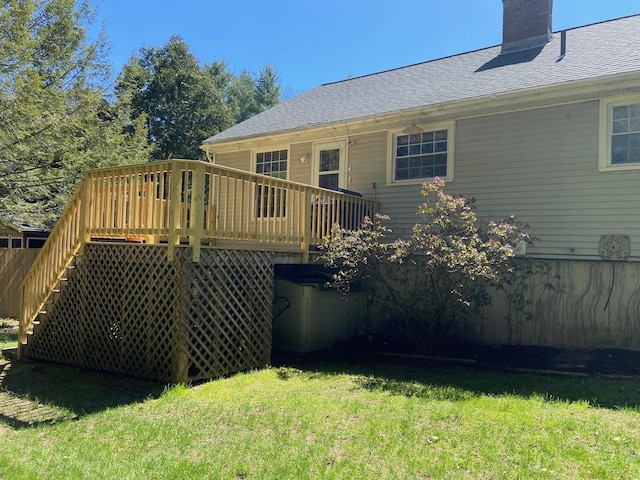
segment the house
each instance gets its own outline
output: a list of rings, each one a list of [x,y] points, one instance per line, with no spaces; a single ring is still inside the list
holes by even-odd
[[[539,240],[522,253],[539,267],[539,274],[527,281],[531,319],[512,309],[497,293],[494,307],[480,320],[469,321],[463,330],[470,340],[502,344],[530,344],[578,348],[610,347],[640,349],[640,125],[640,14],[558,32],[552,32],[552,0],[504,0],[503,44],[316,87],[204,141],[202,147],[212,163],[321,187],[347,189],[379,202],[381,212],[390,215],[394,233],[405,236],[415,223],[421,183],[436,176],[445,179],[447,191],[475,198],[479,216],[497,218],[515,214]]]
[[[291,272],[312,259],[311,251],[338,221],[345,228],[358,228],[362,217],[380,211],[391,216],[395,234],[407,235],[415,222],[421,183],[436,176],[445,179],[447,191],[475,198],[482,219],[516,214],[540,241],[521,253],[534,274],[521,280],[529,315],[512,308],[499,291],[481,318],[468,318],[458,331],[472,341],[493,344],[523,344],[583,348],[610,347],[640,350],[640,188],[640,14],[551,34],[552,0],[504,0],[504,31],[501,45],[384,72],[319,86],[204,141],[203,147],[210,162],[175,160],[87,171],[21,285],[19,356],[169,381],[201,380],[269,364],[275,321],[280,312],[274,293],[275,266],[288,265]],[[302,299],[295,313],[334,312],[314,288],[303,287],[281,300]],[[316,332],[313,345],[329,343],[327,324],[304,327]]]
[[[11,223],[0,227],[0,249],[38,248],[43,246],[49,234],[46,230],[25,224]]]
[[[9,223],[0,226],[0,317],[17,317],[20,311],[20,300],[19,287],[26,273],[33,263],[40,249],[46,241],[49,233],[45,230],[25,224]]]

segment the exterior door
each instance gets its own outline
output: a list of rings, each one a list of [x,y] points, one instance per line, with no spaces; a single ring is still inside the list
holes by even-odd
[[[329,143],[315,144],[315,151],[314,159],[315,169],[315,185],[323,188],[334,189],[346,187],[344,171],[344,166],[346,159],[346,142],[342,141],[338,142],[334,141]]]

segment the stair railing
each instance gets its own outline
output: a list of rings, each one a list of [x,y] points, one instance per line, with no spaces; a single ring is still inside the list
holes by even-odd
[[[22,345],[26,343],[28,333],[32,327],[34,322],[53,290],[64,274],[67,268],[82,245],[81,228],[82,218],[81,214],[85,181],[81,181],[44,245],[41,251],[26,275],[20,287],[22,308],[19,324],[19,355]]]

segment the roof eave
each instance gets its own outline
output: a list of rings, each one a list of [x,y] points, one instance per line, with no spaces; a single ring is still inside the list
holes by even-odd
[[[594,78],[563,82],[545,86],[539,86],[458,100],[414,107],[407,109],[379,113],[368,116],[351,118],[318,124],[309,124],[290,129],[267,132],[224,139],[219,141],[204,141],[200,147],[204,150],[213,151],[215,147],[227,145],[252,142],[258,139],[284,137],[292,135],[312,134],[315,130],[344,127],[348,131],[353,129],[355,125],[362,126],[371,131],[394,128],[400,126],[400,122],[413,120],[424,123],[445,116],[458,118],[466,118],[486,114],[503,113],[510,110],[521,110],[525,108],[537,108],[560,103],[570,103],[599,98],[606,92],[608,96],[640,91],[640,70]]]

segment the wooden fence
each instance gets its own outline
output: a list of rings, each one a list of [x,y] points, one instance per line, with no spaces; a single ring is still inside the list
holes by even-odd
[[[11,317],[18,317],[20,313],[20,297],[19,288],[22,281],[38,255],[41,249],[0,249],[0,318]]]

